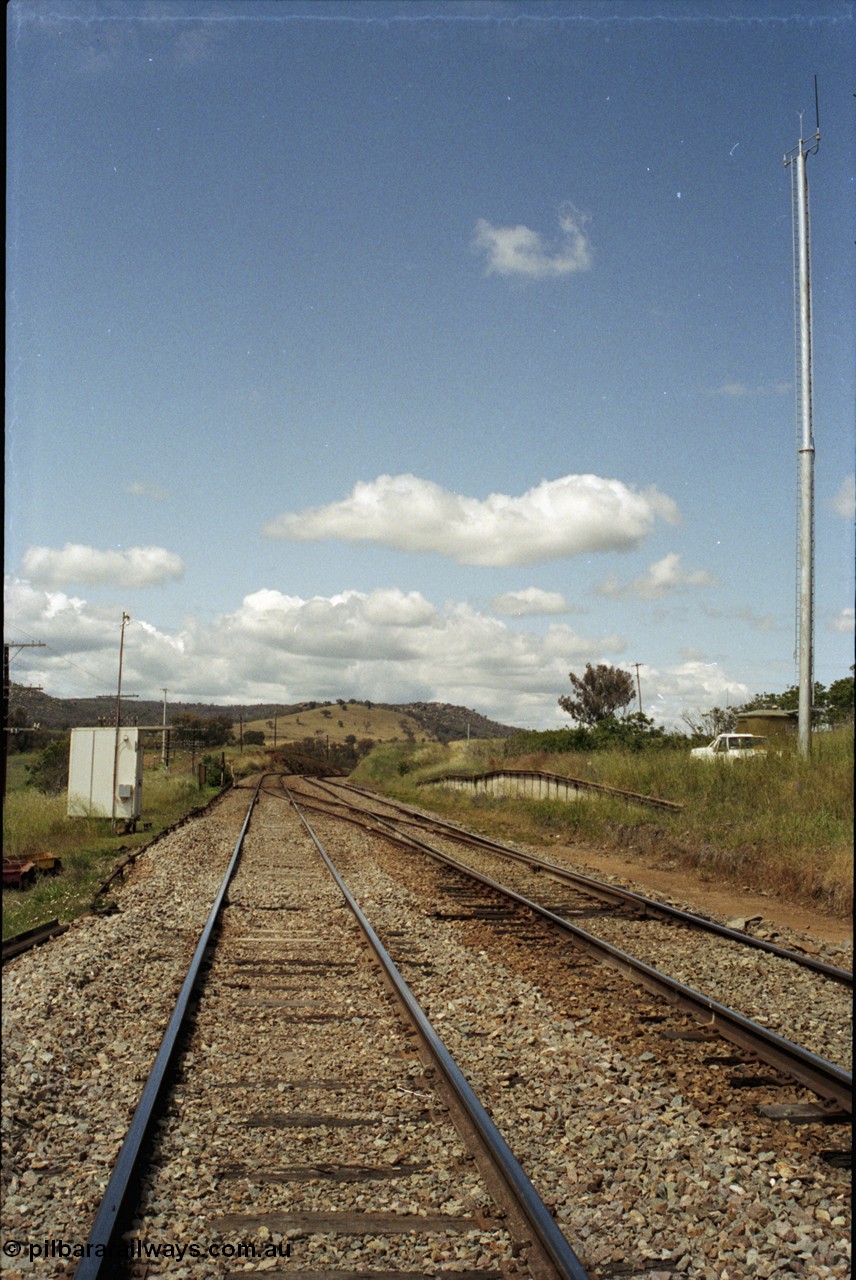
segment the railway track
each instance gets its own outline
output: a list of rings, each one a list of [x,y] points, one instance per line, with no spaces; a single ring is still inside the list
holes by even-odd
[[[592,899],[607,904],[608,910],[601,914],[624,914],[628,918],[652,918],[686,925],[780,957],[792,963],[815,971],[852,988],[854,973],[808,955],[655,899],[574,871],[569,868],[489,839],[438,818],[427,816],[411,806],[379,797],[363,789],[344,782],[324,784],[306,778],[310,787],[353,816],[363,813],[395,825],[400,830],[411,828],[515,862],[535,872],[541,872],[577,892],[582,905],[565,904],[570,913],[578,916],[599,914],[587,901]]]
[[[587,1273],[408,989],[311,828],[293,809],[270,804],[262,787],[252,803],[90,1235],[78,1280],[117,1274],[117,1259],[130,1258],[129,1275],[159,1274],[158,1258],[145,1253],[146,1244],[156,1239],[168,1204],[175,1248],[194,1261],[193,1275],[246,1275],[247,1258],[266,1261],[256,1274],[297,1253],[305,1264],[297,1274],[347,1277],[356,1257],[383,1263],[385,1278],[442,1267],[451,1280],[498,1280],[502,1275],[586,1279]],[[146,1151],[158,1113],[161,1121],[151,1156]],[[193,1149],[193,1185],[187,1184],[189,1142]]]
[[[406,827],[400,820],[401,807],[340,784],[333,786],[303,780],[302,794],[323,813],[326,799],[334,804],[326,811],[350,821],[369,822],[375,830],[514,901],[548,921],[592,957],[613,967],[692,1015],[734,1045],[814,1092],[834,1112],[849,1114],[852,1108],[851,1044],[849,1022],[852,973],[622,889],[596,881],[406,809]],[[689,948],[674,936],[692,929],[713,935],[702,948]],[[788,1015],[770,999],[770,982],[787,992]],[[417,837],[413,828],[440,835],[430,843]],[[746,963],[746,953],[756,949],[765,954]],[[720,956],[714,969],[707,968],[712,950]],[[793,1003],[794,984],[804,992],[804,998]],[[467,845],[466,863],[460,860],[461,844]],[[823,1016],[826,1009],[836,1012],[833,1020]],[[750,1009],[739,1012],[741,1002],[749,1001]]]
[[[87,1248],[112,1240],[124,1264],[101,1270],[86,1258],[77,1275],[214,1277],[256,1274],[310,1280],[400,1280],[420,1274],[460,1280],[563,1273],[492,1159],[471,1146],[472,1126],[436,1058],[420,1043],[380,971],[374,950],[279,782],[267,780],[247,827],[242,856],[232,848],[250,792],[232,793],[208,815],[152,848],[117,889],[117,912],[73,927],[55,943],[9,966],[22,1029],[11,1047],[16,1090],[4,1122],[30,1150],[18,1160],[5,1216],[19,1234],[36,1212],[44,1237],[96,1219]],[[521,1161],[545,1219],[570,1247],[564,1273],[600,1280],[722,1280],[722,1276],[844,1278],[849,1190],[848,1129],[783,1068],[761,1067],[755,1054],[726,1044],[708,1027],[579,949],[556,942],[561,926],[425,851],[361,816],[355,824],[302,779],[288,779],[316,807],[306,818],[464,1078]],[[167,1024],[169,984],[186,1004],[154,1089],[128,1065],[146,1055],[117,1056],[112,1046],[148,1000],[158,1012],[146,1034]],[[137,1156],[111,1138],[123,1110],[103,1089],[108,1082],[126,1098],[149,1094],[149,1117],[133,1116]],[[143,969],[124,975],[113,959],[146,920],[161,921],[161,939],[140,937]],[[83,1035],[50,1021],[63,971],[72,979],[62,1003]],[[194,947],[200,982],[181,978],[173,960]],[[101,1211],[91,1208],[101,1169],[113,1167]],[[201,886],[194,932],[186,906],[194,884]],[[825,975],[799,970],[805,980],[846,990]],[[221,895],[216,880],[231,860],[233,877]],[[741,948],[756,964],[787,961]],[[169,924],[180,905],[181,936],[173,942]],[[806,1124],[781,1124],[775,1108],[796,1120],[801,1106]],[[51,1201],[51,1177],[58,1176],[64,1200]],[[100,1072],[97,1104],[91,1101],[93,1067]],[[223,911],[204,917],[216,895]],[[137,998],[149,972],[158,979]]]

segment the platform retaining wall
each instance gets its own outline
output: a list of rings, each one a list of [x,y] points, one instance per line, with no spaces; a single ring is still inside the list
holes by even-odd
[[[630,802],[671,810],[681,810],[680,804],[610,787],[600,784],[540,771],[499,770],[477,775],[448,774],[419,783],[418,786],[436,786],[497,796],[532,799],[555,799],[571,802],[584,798],[595,798],[608,795]]]

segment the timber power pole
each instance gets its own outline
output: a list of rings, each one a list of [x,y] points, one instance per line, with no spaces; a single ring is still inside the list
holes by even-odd
[[[111,828],[115,834],[116,828],[116,795],[118,771],[119,741],[121,718],[122,677],[124,644],[126,624],[132,619],[123,611],[122,617],[119,656],[117,696],[116,694],[115,728],[113,770],[113,777],[111,815]]]
[[[812,388],[810,240],[809,198],[805,159],[818,151],[820,138],[817,104],[817,85],[815,80],[816,116],[817,123],[814,136],[806,141],[801,135],[798,145],[785,155],[784,164],[791,169],[794,254],[794,278],[795,322],[798,338],[796,365],[797,440],[799,479],[798,532],[798,641],[799,675],[798,746],[801,757],[808,758],[811,750],[811,719],[813,696],[814,566],[814,465],[815,457],[812,414]]]
[[[7,771],[8,739],[14,728],[10,724],[11,675],[11,658],[25,648],[46,647],[44,642],[14,642],[4,644],[3,682],[2,697],[2,732],[0,738],[0,795],[4,800],[6,793]],[[31,692],[41,691],[42,686],[31,686]],[[13,648],[16,654],[10,653]]]

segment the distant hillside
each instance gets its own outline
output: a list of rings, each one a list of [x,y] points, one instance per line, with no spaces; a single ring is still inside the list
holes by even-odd
[[[442,703],[415,702],[396,706],[396,710],[411,716],[420,723],[433,738],[443,742],[467,738],[496,738],[507,737],[518,731],[515,727],[493,721],[466,707]]]
[[[245,730],[262,730],[268,743],[282,742],[324,735],[332,741],[344,741],[348,735],[378,741],[404,740],[448,742],[455,739],[508,737],[517,728],[499,723],[465,707],[433,702],[390,704],[340,699],[328,702],[313,700],[290,704],[218,705],[201,703],[167,702],[167,722],[179,714],[191,714],[202,718],[230,716],[237,735],[241,721]],[[28,728],[37,723],[44,730],[66,730],[75,727],[115,723],[115,699],[110,697],[61,699],[13,683],[10,693],[10,721]],[[122,723],[158,727],[163,721],[163,702],[150,700],[128,699],[122,703]]]

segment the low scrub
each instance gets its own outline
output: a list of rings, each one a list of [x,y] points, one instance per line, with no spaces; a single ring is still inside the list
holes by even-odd
[[[619,745],[608,749],[552,752],[538,750],[507,756],[502,742],[476,757],[422,760],[417,752],[389,746],[369,756],[351,776],[378,789],[478,827],[487,833],[533,842],[562,839],[620,849],[635,849],[697,869],[704,877],[781,895],[794,901],[846,916],[852,909],[853,861],[853,729],[849,728],[815,734],[809,761],[790,751],[731,763],[692,760],[688,738],[681,745],[656,739],[647,750]],[[541,770],[677,802],[684,807],[676,813],[647,809],[616,798],[599,796],[570,803],[552,800],[522,800],[417,786],[447,772],[479,773],[495,768]]]

